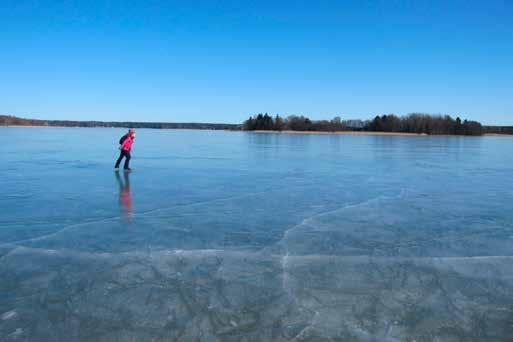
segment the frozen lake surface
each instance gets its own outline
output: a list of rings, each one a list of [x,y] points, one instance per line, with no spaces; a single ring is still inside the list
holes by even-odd
[[[513,334],[513,137],[425,137],[259,134],[235,132],[171,130],[138,130],[132,161],[133,172],[116,174],[112,169],[117,155],[117,142],[124,129],[1,128],[0,139],[0,341],[507,341]]]

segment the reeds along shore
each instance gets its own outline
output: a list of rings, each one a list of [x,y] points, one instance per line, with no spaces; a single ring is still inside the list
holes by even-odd
[[[254,130],[253,133],[270,134],[309,134],[332,135],[377,135],[400,136],[428,136],[427,134],[421,133],[412,133],[390,132],[383,132],[361,131],[300,131],[284,130],[280,131],[266,130]]]
[[[390,132],[366,131],[334,131],[330,132],[322,131],[295,131],[285,130],[281,131],[259,130],[251,131],[251,133],[262,134],[297,134],[320,135],[351,135],[374,136],[401,136],[420,137],[424,137],[435,136],[423,133],[412,133]],[[513,134],[509,133],[482,133],[484,134],[475,137],[484,136],[511,137]],[[449,135],[438,134],[437,136],[456,136],[452,134]]]

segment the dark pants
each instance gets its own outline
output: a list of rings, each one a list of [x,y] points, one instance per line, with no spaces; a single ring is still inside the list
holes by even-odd
[[[121,150],[120,155],[116,162],[115,167],[116,168],[118,168],[120,163],[124,156],[125,157],[124,168],[124,169],[128,169],[129,167],[129,162],[131,158],[130,152],[128,151]]]

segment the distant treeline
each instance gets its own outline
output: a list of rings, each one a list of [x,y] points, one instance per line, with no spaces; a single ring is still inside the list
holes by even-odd
[[[513,126],[483,126],[484,132],[487,134],[504,134],[513,135]]]
[[[259,114],[252,117],[245,121],[242,126],[244,130],[273,130],[280,131],[284,130],[303,131],[344,131],[348,129],[339,117],[337,117],[331,120],[321,120],[313,121],[306,117],[293,115],[283,119],[281,116],[277,115],[273,117],[267,114]]]
[[[459,117],[455,119],[447,115],[443,116],[438,115],[418,114],[411,114],[404,117],[399,117],[392,114],[390,115],[377,116],[364,127],[367,131],[390,132],[398,132],[423,134],[442,135],[482,135],[484,132],[481,123],[475,121],[461,120]]]
[[[508,134],[513,135],[513,126],[483,126],[478,122],[445,116],[424,114],[411,114],[401,117],[392,114],[377,116],[371,120],[342,120],[339,116],[329,120],[312,120],[302,115],[292,115],[285,118],[278,115],[272,116],[268,114],[259,114],[251,117],[242,124],[196,123],[139,122],[74,121],[66,120],[47,120],[29,119],[6,115],[0,115],[0,126],[37,126],[60,127],[106,127],[129,128],[176,129],[230,130],[242,130],[307,131],[332,132],[343,131],[364,131],[387,132],[432,134],[467,135],[498,134]]]
[[[12,116],[0,115],[0,125],[7,126],[11,125],[22,126],[38,126],[61,127],[108,127],[131,128],[173,129],[193,129],[216,130],[240,130],[240,125],[234,124],[199,123],[176,123],[154,122],[115,122],[93,121],[80,121],[58,120],[46,120],[28,119]]]
[[[464,135],[481,135],[488,132],[488,128],[485,130],[479,122],[466,120],[462,121],[459,117],[455,119],[447,115],[443,116],[439,115],[419,114],[416,113],[401,117],[392,114],[388,115],[376,116],[374,119],[365,121],[359,120],[343,120],[339,117],[329,120],[311,120],[307,117],[294,115],[284,118],[278,115],[272,116],[266,113],[253,116],[247,119],[242,126],[244,130],[271,130],[280,131],[284,130],[299,131],[321,131],[325,132],[348,131],[394,132],[402,133]]]

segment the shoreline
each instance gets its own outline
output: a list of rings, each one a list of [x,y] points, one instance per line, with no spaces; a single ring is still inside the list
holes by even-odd
[[[42,126],[36,125],[0,125],[0,128],[43,128],[47,129],[56,128],[60,129],[64,128],[77,129],[82,129],[80,128],[89,129],[97,128],[104,129],[129,129],[129,127],[120,127],[98,126],[49,126],[51,125],[46,126],[40,125]],[[240,131],[242,130],[219,129],[197,128],[164,128],[136,127],[136,130],[146,129],[151,130],[189,130],[210,131]]]
[[[382,132],[360,131],[332,131],[334,132],[326,131],[298,131],[286,130],[280,131],[258,130],[253,131],[245,131],[248,132],[252,132],[262,134],[260,133],[267,134],[309,134],[332,135],[378,135],[401,136],[429,136],[428,134],[422,133],[415,133],[393,132]]]
[[[322,135],[351,135],[384,136],[401,136],[424,137],[447,136],[457,136],[472,137],[472,136],[461,135],[439,134],[414,133],[398,132],[361,131],[301,131],[285,130],[281,131],[267,130],[259,130],[249,131],[241,130],[219,129],[183,128],[149,128],[145,127],[136,129],[165,130],[189,130],[212,131],[242,132],[246,133],[269,134],[291,134]],[[125,129],[125,127],[117,127],[95,126],[90,127],[80,126],[71,126],[21,125],[0,125],[0,128],[10,128],[8,127],[17,128],[86,128],[95,128],[118,129]],[[482,137],[486,136],[497,137],[513,137],[513,134],[489,133],[485,133],[481,135],[473,137]]]
[[[490,133],[485,133],[479,136],[463,135],[437,134],[431,135],[424,133],[416,133],[394,132],[385,132],[363,131],[336,131],[332,132],[316,131],[293,131],[289,130],[279,131],[256,130],[254,131],[245,131],[261,134],[308,134],[331,135],[353,135],[386,136],[401,136],[424,137],[435,137],[440,136],[459,137],[457,136],[466,137],[479,137],[490,136],[509,137],[513,137],[513,135],[508,134]]]

